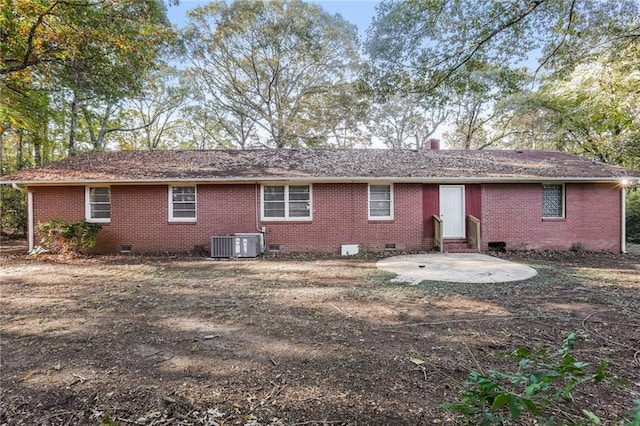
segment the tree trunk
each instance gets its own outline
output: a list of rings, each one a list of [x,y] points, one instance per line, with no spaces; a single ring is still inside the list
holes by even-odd
[[[100,123],[100,127],[98,132],[98,136],[93,146],[94,150],[104,150],[106,147],[106,136],[108,132],[108,124],[112,114],[115,108],[114,108],[113,104],[109,103],[106,108],[104,115]]]
[[[42,164],[42,160],[41,151],[42,146],[41,141],[39,137],[34,137],[33,142],[33,146],[34,152],[33,150],[34,165],[39,168]]]
[[[4,175],[4,141],[3,137],[4,133],[4,129],[0,126],[0,176]]]
[[[23,167],[24,158],[23,151],[23,140],[24,142],[23,130],[19,130],[18,133],[18,142],[16,158],[16,169],[20,171]]]
[[[68,155],[71,156],[76,155],[76,145],[75,147],[76,140],[76,136],[78,115],[79,99],[78,101],[77,91],[74,90],[73,94],[73,98],[71,104],[71,117],[69,130],[68,151]]]
[[[87,130],[89,135],[90,140],[95,149],[96,144],[97,144],[95,132],[93,126],[93,121],[87,108],[83,106],[82,110],[85,120],[87,126]]]

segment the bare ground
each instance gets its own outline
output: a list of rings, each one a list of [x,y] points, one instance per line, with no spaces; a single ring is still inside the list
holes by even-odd
[[[97,257],[81,259],[29,258],[7,249],[0,256],[0,325],[1,331],[0,424],[25,425],[169,424],[196,425],[454,424],[463,422],[441,404],[455,399],[467,375],[479,367],[512,370],[512,363],[502,355],[520,346],[557,348],[571,331],[582,336],[575,357],[592,362],[609,359],[609,372],[629,383],[621,387],[605,385],[588,387],[575,394],[577,402],[595,412],[607,424],[621,424],[634,399],[640,398],[640,256],[584,253],[513,253],[502,255],[529,264],[538,270],[538,276],[527,281],[504,284],[465,284],[425,282],[416,287],[389,283],[391,276],[377,270],[372,259],[280,259],[249,261],[216,261],[178,257]],[[423,366],[416,365],[411,358],[425,360]]]

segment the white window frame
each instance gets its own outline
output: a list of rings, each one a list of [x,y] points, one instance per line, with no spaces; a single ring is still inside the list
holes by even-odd
[[[542,219],[562,219],[566,218],[566,187],[564,183],[549,182],[549,183],[542,183],[541,206],[541,211]],[[561,201],[562,209],[561,216],[544,216],[544,186],[561,186]]]
[[[92,185],[90,186],[85,186],[85,217],[87,222],[96,223],[111,223],[112,205],[111,189],[109,185]],[[92,204],[90,200],[91,188],[107,188],[109,191],[109,207],[110,205],[109,214],[109,218],[93,218],[91,215],[91,206]]]
[[[266,222],[285,221],[313,221],[313,185],[309,183],[275,183],[261,184],[261,220]],[[289,217],[289,202],[290,204],[289,196],[289,186],[309,186],[309,217]],[[265,217],[265,211],[264,188],[271,186],[284,186],[285,217]]]
[[[168,185],[168,218],[169,222],[197,222],[198,202],[198,190],[197,185],[183,184],[177,184],[173,185]],[[195,213],[194,217],[173,217],[173,187],[193,187],[194,189],[195,201],[194,199],[195,209]]]
[[[382,183],[369,183],[367,190],[368,199],[367,203],[368,213],[368,219],[373,221],[378,220],[394,220],[394,184],[392,183],[380,182]],[[390,215],[386,216],[372,216],[371,209],[371,186],[389,186],[390,190]]]

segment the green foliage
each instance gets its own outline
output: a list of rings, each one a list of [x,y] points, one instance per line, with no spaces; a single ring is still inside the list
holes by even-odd
[[[118,422],[107,414],[105,414],[101,421],[100,426],[118,426]]]
[[[626,229],[628,242],[640,243],[640,189],[627,193],[626,204]]]
[[[38,232],[41,236],[43,245],[52,252],[64,254],[69,253],[79,253],[83,250],[94,247],[96,243],[97,235],[102,228],[101,224],[90,223],[86,221],[67,221],[54,219],[43,223],[39,223],[37,227]]]
[[[524,415],[534,418],[537,424],[549,424],[554,422],[554,411],[563,413],[563,419],[570,418],[576,420],[571,424],[599,424],[600,420],[593,412],[576,406],[572,393],[577,387],[586,383],[598,383],[609,377],[605,372],[607,364],[604,360],[594,367],[588,363],[577,360],[571,353],[578,336],[572,332],[564,341],[562,346],[557,352],[550,352],[545,349],[533,350],[526,348],[520,348],[508,355],[519,363],[517,370],[511,374],[493,370],[483,373],[473,372],[469,375],[458,401],[454,403],[446,403],[445,407],[462,413],[471,424],[493,425],[519,419]]]
[[[0,15],[0,132],[7,132],[6,137],[20,139],[19,145],[25,152],[34,152],[34,164],[39,165],[46,161],[44,150],[61,152],[66,138],[69,152],[76,152],[76,140],[87,140],[82,133],[93,125],[81,119],[80,112],[88,111],[88,117],[97,110],[107,110],[109,114],[102,114],[105,123],[109,123],[110,113],[118,102],[140,92],[145,73],[156,66],[158,56],[166,47],[174,34],[167,22],[165,4],[162,0],[127,0],[90,2],[78,1],[22,0],[0,0]],[[14,157],[9,149],[3,147],[8,158]],[[15,169],[22,168],[17,154]],[[93,145],[100,143],[104,146],[103,141],[92,138]],[[64,133],[56,138],[55,132]]]
[[[166,149],[171,142],[180,138],[176,133],[178,126],[178,120],[171,120],[174,115],[183,104],[188,94],[187,86],[178,84],[180,73],[174,68],[162,65],[156,70],[148,74],[141,94],[130,101],[128,107],[121,110],[117,117],[122,126],[137,130],[122,133],[122,137],[118,139],[119,149]],[[105,129],[101,131],[90,133],[91,139],[98,139],[92,134],[103,135],[114,129]],[[99,145],[104,148],[104,143]],[[195,116],[190,118],[196,120]]]
[[[370,110],[370,120],[368,124],[369,129],[375,136],[379,137],[386,146],[393,149],[406,148],[413,148],[420,149],[422,145],[436,130],[445,120],[449,112],[444,103],[438,107],[434,106],[432,100],[417,94],[409,94],[405,96],[395,94],[386,97],[383,101],[372,104]]]
[[[561,0],[547,1],[435,0],[415,1],[385,0],[377,8],[377,16],[369,30],[365,46],[371,60],[364,74],[368,90],[375,94],[421,94],[437,107],[443,101],[448,112],[445,124],[451,129],[445,136],[448,147],[481,149],[494,146],[502,148],[555,149],[583,154],[598,160],[630,167],[640,167],[640,123],[638,119],[638,41],[637,33],[640,4],[634,0],[623,0],[612,2]]]
[[[625,426],[640,426],[640,399],[636,399],[638,400],[634,400],[634,406],[630,411],[628,414],[630,419],[630,423],[629,423]]]
[[[610,2],[560,0],[548,1],[509,2],[489,0],[414,1],[386,0],[377,9],[378,13],[368,34],[366,48],[372,59],[374,75],[378,76],[377,85],[388,85],[393,88],[408,82],[417,90],[428,91],[442,84],[465,80],[467,76],[488,63],[515,69],[534,51],[541,51],[540,65],[548,70],[570,69],[577,62],[608,49],[612,53],[636,41],[635,33],[639,5],[633,0]]]
[[[629,167],[640,167],[640,122],[638,118],[640,111],[640,75],[635,65],[640,57],[640,48],[635,46],[627,49],[616,57],[603,55],[577,66],[562,78],[548,78],[543,81],[538,90],[524,97],[516,116],[528,116],[532,118],[518,134],[520,138],[529,143],[541,145],[545,143],[553,148],[585,155],[597,160]]]
[[[0,187],[0,234],[12,236],[22,236],[26,235],[26,228],[27,218],[25,197],[25,193],[19,190],[4,185]]]

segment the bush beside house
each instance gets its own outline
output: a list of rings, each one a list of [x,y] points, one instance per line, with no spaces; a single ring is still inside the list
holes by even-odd
[[[627,241],[635,243],[640,243],[640,190],[636,189],[627,195],[626,207],[626,223]]]
[[[26,197],[24,192],[7,186],[0,186],[0,234],[2,237],[15,238],[21,238],[26,235],[27,227],[27,220]]]
[[[73,221],[52,220],[38,224],[38,231],[42,238],[42,242],[45,247],[55,253],[79,253],[83,250],[95,247],[97,234],[102,228],[101,224],[90,223],[86,221]]]

